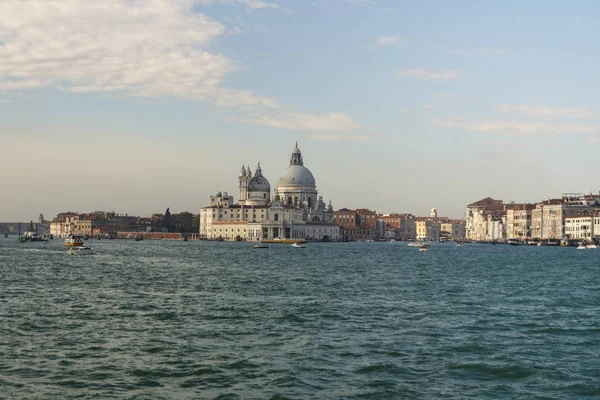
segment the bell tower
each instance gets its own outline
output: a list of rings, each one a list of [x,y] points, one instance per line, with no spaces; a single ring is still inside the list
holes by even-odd
[[[243,164],[242,167],[240,171],[239,180],[239,187],[240,193],[239,200],[242,201],[247,199],[248,195],[248,185],[251,178],[251,174],[250,169],[246,170],[245,166]]]

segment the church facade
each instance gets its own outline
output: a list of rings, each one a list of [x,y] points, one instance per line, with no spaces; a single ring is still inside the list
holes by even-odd
[[[239,183],[239,202],[234,202],[234,197],[225,192],[210,196],[210,205],[200,210],[200,237],[212,240],[237,240],[254,241],[284,239],[300,239],[324,241],[341,241],[340,227],[333,220],[333,207],[330,201],[327,206],[323,201],[322,196],[318,196],[315,179],[311,172],[304,165],[301,152],[296,143],[291,155],[290,164],[282,173],[272,199],[270,183],[263,175],[259,163],[253,175],[250,167],[242,166],[238,179]]]

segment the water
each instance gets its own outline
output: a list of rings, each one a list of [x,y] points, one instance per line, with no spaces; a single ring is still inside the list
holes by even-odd
[[[434,244],[428,253],[401,243],[309,244],[305,250],[276,244],[262,251],[244,243],[133,241],[91,241],[95,256],[67,256],[61,242],[16,244],[13,237],[0,240],[0,398],[238,399],[400,399],[404,398],[489,399],[503,398],[576,399],[600,397],[600,250],[476,245],[455,246]]]

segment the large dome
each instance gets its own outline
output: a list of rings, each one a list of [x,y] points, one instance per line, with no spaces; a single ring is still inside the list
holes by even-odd
[[[248,185],[248,192],[270,192],[270,184],[266,178],[265,178],[261,175],[257,176],[254,176],[250,181]]]
[[[290,186],[303,187],[309,187],[313,188],[316,187],[315,179],[311,171],[302,165],[292,164],[284,170],[279,180],[278,185],[284,187]]]

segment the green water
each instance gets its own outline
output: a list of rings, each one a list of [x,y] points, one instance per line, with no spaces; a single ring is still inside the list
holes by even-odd
[[[600,397],[600,249],[579,251],[569,248],[434,244],[428,253],[402,243],[309,244],[305,250],[277,244],[260,250],[245,243],[91,240],[94,256],[68,256],[60,241],[18,244],[13,237],[0,240],[0,398],[15,399],[117,398],[122,399],[437,399],[588,399]]]

